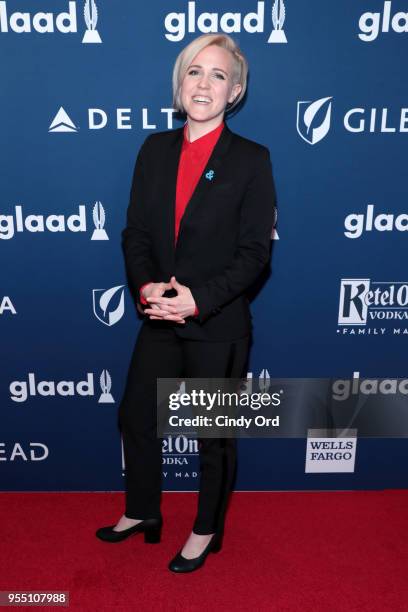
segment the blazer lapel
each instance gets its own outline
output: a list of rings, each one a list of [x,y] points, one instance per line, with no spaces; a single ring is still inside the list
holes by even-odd
[[[166,237],[164,246],[168,249],[167,253],[170,261],[174,263],[174,258],[175,248],[174,244],[175,238],[175,212],[176,190],[178,168],[183,139],[183,127],[174,131],[174,137],[168,150],[167,158],[163,168],[163,193],[167,194],[163,202],[164,206],[164,216],[163,221],[164,225],[163,229]]]
[[[175,215],[176,191],[178,168],[182,148],[184,127],[174,130],[174,138],[171,142],[168,152],[168,156],[163,169],[163,186],[167,195],[164,213],[164,228],[166,239],[165,241],[169,250],[167,251],[170,261],[174,261],[174,257],[176,248],[175,243]],[[180,244],[180,238],[185,222],[189,219],[205,196],[211,193],[211,187],[217,176],[217,169],[220,168],[224,157],[230,145],[232,133],[224,120],[225,125],[215,146],[203,172],[187,205],[180,223],[177,246]],[[212,170],[214,174],[212,178],[207,174]]]
[[[232,133],[224,120],[224,127],[208,161],[204,170],[188,203],[180,223],[177,244],[179,245],[182,231],[185,224],[192,215],[204,198],[211,193],[211,189],[213,182],[217,180],[217,170],[221,167],[223,159],[229,148],[232,137]],[[173,244],[174,242],[174,213],[173,215]],[[175,206],[175,197],[174,199],[174,208]]]

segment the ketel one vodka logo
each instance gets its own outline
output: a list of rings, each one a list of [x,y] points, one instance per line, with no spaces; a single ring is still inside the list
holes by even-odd
[[[368,321],[381,323],[385,320],[398,321],[408,321],[408,282],[378,282],[367,279],[341,279],[338,324],[342,326],[365,326]]]
[[[118,322],[122,317],[124,313],[124,285],[120,285],[109,289],[93,289],[93,310],[94,314],[99,321],[107,326],[111,326]]]
[[[329,131],[331,119],[331,115],[332,97],[326,97],[313,102],[307,101],[298,101],[297,106],[297,120],[296,125],[299,135],[309,144],[314,145],[324,138]]]
[[[35,32],[41,34],[52,34],[56,32],[64,34],[77,33],[78,29],[77,24],[77,2],[73,1],[68,1],[68,11],[55,14],[51,12],[40,11],[35,13],[17,11],[13,12],[8,10],[10,4],[5,0],[0,1],[0,31],[3,33],[13,32],[19,34],[24,34]],[[98,20],[98,12],[95,0],[85,0],[83,11],[83,15],[86,28],[82,41],[84,43],[102,43],[101,38],[96,28]],[[13,2],[13,10],[15,7],[15,2]]]
[[[94,384],[94,374],[88,372],[85,380],[81,380],[77,382],[66,380],[57,381],[51,380],[43,380],[37,381],[34,373],[28,373],[28,380],[16,381],[11,382],[9,389],[11,398],[14,402],[21,403],[26,402],[28,398],[37,396],[44,397],[53,397],[58,396],[65,397],[80,396],[84,397],[96,395]],[[111,393],[111,378],[108,370],[103,370],[100,376],[100,381],[101,393],[97,403],[114,403],[114,399]]]

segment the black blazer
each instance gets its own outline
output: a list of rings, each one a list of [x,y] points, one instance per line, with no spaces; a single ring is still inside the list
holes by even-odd
[[[266,147],[233,133],[225,124],[204,171],[182,217],[176,249],[174,245],[175,205],[177,172],[183,137],[183,128],[149,135],[140,149],[135,166],[127,215],[127,225],[121,235],[129,281],[136,300],[139,301],[139,288],[146,282],[169,281],[173,274],[180,283],[189,287],[199,310],[199,316],[187,318],[185,324],[149,320],[150,324],[173,325],[179,336],[194,340],[224,341],[237,339],[246,336],[252,328],[248,297],[244,294],[257,279],[270,259],[270,243],[274,216],[275,194],[269,151]]]

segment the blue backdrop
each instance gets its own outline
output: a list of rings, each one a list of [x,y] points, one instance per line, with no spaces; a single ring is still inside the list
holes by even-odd
[[[227,121],[231,129],[270,148],[278,197],[278,219],[270,278],[252,304],[255,333],[249,368],[255,377],[266,368],[271,377],[351,377],[355,371],[362,377],[406,377],[407,331],[407,271],[406,147],[408,119],[406,80],[403,76],[408,36],[406,5],[402,0],[357,2],[221,0],[213,1],[157,0],[146,4],[129,1],[6,0],[0,2],[1,88],[0,283],[1,383],[0,479],[3,490],[123,490],[122,446],[115,422],[131,354],[140,324],[126,282],[120,237],[124,225],[132,172],[137,152],[148,133],[180,127],[171,110],[171,73],[177,54],[192,39],[203,32],[224,31],[232,35],[247,56],[250,67],[249,92],[243,108]],[[237,490],[380,488],[407,486],[408,445],[404,439],[358,439],[354,472],[305,473],[306,439],[240,440]],[[197,450],[193,440],[166,440],[163,449],[164,490],[195,490],[197,486]]]

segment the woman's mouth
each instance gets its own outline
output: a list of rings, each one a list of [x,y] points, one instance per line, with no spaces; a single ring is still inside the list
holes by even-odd
[[[206,105],[206,104],[210,104],[212,102],[211,98],[210,98],[206,96],[193,96],[192,100],[193,100],[194,103]]]

